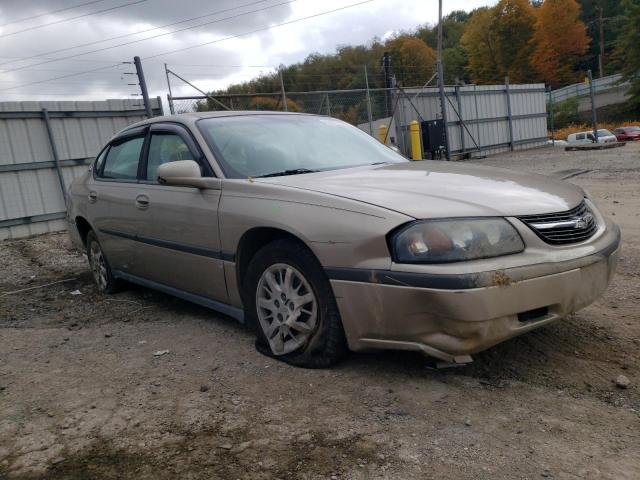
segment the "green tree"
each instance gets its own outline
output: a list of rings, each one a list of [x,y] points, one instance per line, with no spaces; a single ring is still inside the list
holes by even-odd
[[[631,83],[628,95],[636,108],[640,108],[640,4],[640,0],[623,0],[622,5],[626,14],[626,18],[618,49],[622,60],[622,73],[625,79]]]
[[[460,40],[473,13],[457,10],[443,17],[443,48],[442,55],[445,78],[445,83],[452,84],[458,81],[468,81],[467,68],[467,56],[465,52],[461,47]],[[423,25],[416,30],[415,35],[422,40],[433,49],[437,49],[437,24],[432,25]]]
[[[602,7],[604,47],[605,52],[603,62],[605,75],[618,73],[623,64],[615,51],[619,41],[619,37],[623,33],[626,16],[626,12],[620,0],[577,0],[581,8],[580,19],[586,26],[588,36],[593,40],[590,45],[584,57],[578,60],[576,70],[592,69],[594,73],[598,72],[598,57],[600,53],[600,26],[599,21],[600,11]]]
[[[536,19],[533,8],[527,0],[501,0],[495,7],[493,22],[496,36],[496,58],[502,76],[508,75],[511,81],[518,83],[531,82],[534,78],[533,70],[530,64],[530,58],[533,48],[531,41],[534,33]]]
[[[497,41],[493,27],[493,10],[488,8],[482,8],[475,11],[469,22],[461,39],[461,45],[467,56],[468,62],[467,70],[472,81],[479,83],[490,83],[501,81],[496,51],[497,51]]]

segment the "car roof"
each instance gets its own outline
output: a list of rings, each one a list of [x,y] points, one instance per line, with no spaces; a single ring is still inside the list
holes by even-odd
[[[227,111],[192,112],[170,115],[159,116],[146,119],[129,125],[114,136],[116,137],[129,130],[142,126],[157,123],[180,123],[186,125],[194,125],[198,120],[206,118],[219,118],[237,116],[293,115],[318,116],[318,115],[304,113],[292,112],[266,111],[248,111],[231,110]]]

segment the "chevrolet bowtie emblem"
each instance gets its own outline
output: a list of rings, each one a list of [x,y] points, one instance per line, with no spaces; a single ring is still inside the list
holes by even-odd
[[[587,228],[589,224],[593,219],[593,215],[589,213],[588,213],[581,217],[577,217],[575,220],[574,227],[576,229],[583,229]]]

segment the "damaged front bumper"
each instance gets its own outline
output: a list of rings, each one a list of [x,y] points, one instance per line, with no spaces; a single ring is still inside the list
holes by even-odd
[[[504,269],[451,275],[411,272],[344,269],[333,269],[328,272],[338,304],[350,349],[356,351],[374,349],[395,349],[419,351],[447,362],[464,363],[471,361],[470,355],[488,348],[503,341],[557,320],[588,305],[602,295],[615,271],[619,252],[620,232],[617,226],[610,223],[595,244],[597,250],[588,255],[561,261],[552,261]]]

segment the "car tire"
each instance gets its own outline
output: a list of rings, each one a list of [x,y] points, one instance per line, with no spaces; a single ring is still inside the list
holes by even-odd
[[[122,283],[113,276],[112,271],[100,244],[94,232],[89,230],[86,240],[86,253],[88,258],[94,281],[99,291],[105,293],[115,293],[121,290]]]
[[[323,268],[310,250],[296,241],[284,239],[272,242],[258,251],[249,263],[244,284],[244,294],[248,324],[256,333],[256,348],[262,353],[296,366],[307,368],[326,368],[338,362],[348,351],[343,326],[331,286]]]

